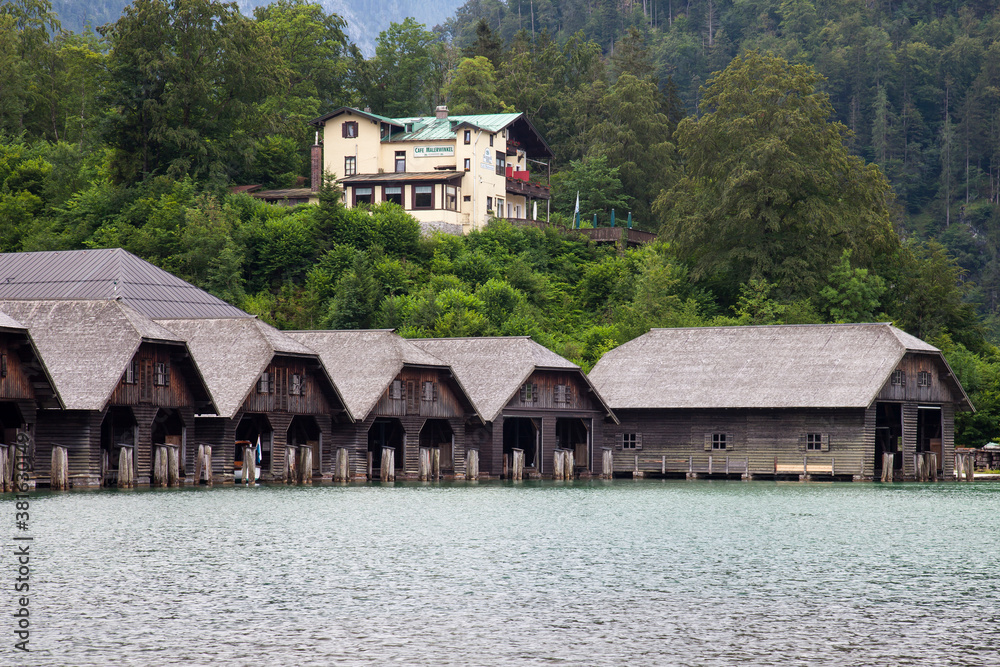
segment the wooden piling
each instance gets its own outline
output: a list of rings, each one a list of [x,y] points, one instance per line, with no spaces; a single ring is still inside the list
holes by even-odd
[[[381,481],[386,482],[395,481],[395,466],[394,462],[395,456],[395,448],[386,446],[383,446],[382,452],[380,476]]]
[[[479,480],[479,451],[476,449],[468,449],[466,453],[466,480]]]
[[[243,475],[243,482],[248,485],[256,483],[256,464],[255,460],[256,450],[255,446],[251,445],[244,446]]]
[[[7,492],[13,491],[13,484],[12,461],[13,447],[4,444],[0,444],[0,491]]]
[[[54,490],[63,490],[68,489],[68,454],[66,448],[61,446],[52,446],[50,476],[50,488]]]
[[[299,483],[306,485],[311,485],[313,480],[313,449],[310,447],[300,447]]]
[[[516,448],[512,450],[513,457],[512,455],[513,462],[512,469],[512,480],[519,481],[523,479],[524,457],[524,450]]]
[[[564,458],[560,449],[553,450],[553,480],[560,480],[564,478],[563,466]]]
[[[285,448],[285,461],[283,475],[283,481],[289,484],[295,484],[298,480],[298,473],[297,448],[289,446]]]
[[[433,447],[431,454],[431,476],[434,481],[440,481],[441,477],[441,451],[440,447]]]
[[[614,451],[611,447],[602,448],[602,468],[601,477],[605,479],[613,479],[613,463]]]
[[[969,482],[974,482],[974,461],[975,463],[974,455],[970,454],[964,454],[965,463],[966,481]]]
[[[575,459],[575,452],[571,449],[566,449],[564,456],[564,472],[566,480],[572,480],[574,475]]]
[[[121,447],[119,453],[118,475],[117,488],[132,488],[134,484],[134,456],[132,447]]]
[[[166,456],[167,468],[166,472],[167,486],[173,487],[182,485],[182,479],[180,476],[179,451],[179,447],[169,446],[165,448],[166,450]]]
[[[502,475],[504,479],[510,479],[509,468],[509,454],[504,454],[503,456]]]
[[[335,458],[334,481],[341,482],[346,482],[350,480],[349,463],[349,454],[346,448],[341,447],[337,449]]]
[[[431,452],[429,447],[419,447],[418,468],[418,481],[429,481],[431,474]]]
[[[928,455],[929,462],[928,463],[928,469],[929,481],[938,481],[938,469],[937,452],[930,452]]]
[[[370,482],[373,478],[373,452],[369,451],[367,453],[367,478]]]
[[[883,453],[881,482],[893,482],[894,453],[892,453]]]

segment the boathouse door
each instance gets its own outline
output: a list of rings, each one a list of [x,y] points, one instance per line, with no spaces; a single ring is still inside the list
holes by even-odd
[[[881,477],[883,465],[883,454],[893,454],[893,471],[902,471],[903,463],[902,447],[903,433],[902,404],[898,403],[879,402],[876,405],[876,418],[874,474],[877,479]]]
[[[524,468],[535,468],[539,459],[540,435],[540,429],[535,419],[520,417],[503,417],[503,453],[508,457],[508,461],[513,461],[513,449],[520,449],[524,451]]]
[[[937,456],[937,464],[939,470],[943,469],[943,458],[942,435],[943,428],[942,419],[943,412],[940,406],[919,405],[917,412],[917,452],[934,452]]]
[[[368,450],[371,454],[372,460],[372,474],[374,479],[381,467],[383,447],[389,446],[395,449],[395,470],[404,469],[405,462],[404,457],[404,431],[399,419],[389,418],[379,418],[374,420],[368,432]]]

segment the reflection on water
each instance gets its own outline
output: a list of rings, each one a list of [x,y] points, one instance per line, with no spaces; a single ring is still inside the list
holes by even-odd
[[[779,484],[763,482],[592,482],[566,483],[229,488],[35,495],[33,502],[34,552],[32,665],[295,664],[499,665],[504,664],[630,665],[841,664],[1000,664],[1000,485]],[[13,578],[6,541],[3,589]],[[0,653],[9,656],[10,622]],[[0,502],[13,523],[10,496]]]

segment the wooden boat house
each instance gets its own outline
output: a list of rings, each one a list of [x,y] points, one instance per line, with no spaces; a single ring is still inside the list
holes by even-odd
[[[159,319],[155,321],[186,341],[196,362],[203,372],[217,409],[216,415],[200,415],[196,418],[195,439],[213,447],[213,477],[225,481],[234,480],[234,465],[244,466],[243,447],[237,447],[237,443],[261,444],[260,481],[310,481],[330,478],[330,447],[335,425],[350,420],[343,408],[343,402],[316,353],[282,332],[254,317],[245,314],[241,317],[219,318]],[[303,456],[305,448],[311,450],[307,458]]]
[[[412,344],[450,364],[485,423],[467,426],[468,446],[479,448],[481,471],[491,476],[521,476],[526,477],[588,475],[599,465],[600,444],[605,422],[616,422],[616,417],[579,367],[527,337],[486,337],[476,338],[413,339]],[[557,453],[572,453],[570,468],[557,464]],[[515,470],[515,451],[524,469]]]
[[[12,489],[11,484],[15,480],[14,473],[15,445],[20,434],[29,436],[24,452],[30,457],[34,456],[33,439],[35,432],[37,405],[56,410],[61,407],[59,399],[30,339],[27,327],[0,311],[0,491]]]
[[[88,487],[116,484],[120,473],[121,448],[130,449],[128,477],[137,485],[149,484],[153,475],[154,445],[175,446],[183,456],[196,412],[214,412],[214,407],[197,367],[193,364],[184,341],[118,300],[56,300],[0,301],[0,309],[26,326],[44,369],[58,396],[58,406],[47,390],[34,396],[39,408],[35,433],[35,480],[40,487],[52,484],[50,465],[54,446],[66,450],[66,468],[55,482],[55,486]],[[39,370],[30,371],[36,379],[44,374]]]
[[[310,331],[288,332],[289,336],[317,352],[345,399],[347,407],[355,422],[353,429],[342,428],[335,436],[336,447],[345,449],[349,458],[350,476],[354,479],[425,479],[437,475],[461,479],[467,477],[466,434],[468,424],[482,424],[478,414],[460,382],[446,363],[389,330],[356,330],[352,331]],[[428,457],[436,449],[437,466],[432,465]]]
[[[603,436],[616,474],[665,475],[879,479],[912,479],[953,474],[955,412],[974,408],[939,350],[887,323],[655,329],[605,354],[589,376],[619,417],[621,424],[606,424]]]

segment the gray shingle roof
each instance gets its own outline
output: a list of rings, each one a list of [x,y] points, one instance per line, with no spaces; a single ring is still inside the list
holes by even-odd
[[[0,299],[10,300],[57,299],[121,299],[137,311],[149,317],[250,317],[250,315],[122,249],[95,249],[91,250],[57,251],[0,254]]]
[[[106,404],[142,341],[165,342],[183,345],[183,340],[149,320],[122,302],[114,300],[37,300],[33,301],[0,301],[0,310],[23,323],[28,328],[31,338],[64,408],[75,410],[101,410]]]
[[[0,329],[9,330],[25,331],[26,327],[9,316],[7,314],[0,312]]]
[[[350,414],[356,421],[364,420],[374,407],[389,384],[405,365],[418,366],[441,367],[451,371],[446,362],[426,352],[389,330],[316,330],[312,331],[292,331],[287,334],[317,352],[345,401]]]
[[[485,421],[494,421],[527,378],[537,369],[574,370],[580,372],[582,379],[588,381],[578,366],[551,351],[527,337],[485,337],[471,338],[411,339],[411,343],[441,359],[452,367],[465,388],[474,406]]]
[[[186,342],[211,394],[220,416],[231,418],[238,412],[247,396],[254,388],[261,374],[276,355],[316,357],[315,352],[271,326],[253,317],[229,318],[157,319],[156,323],[168,329]]]
[[[740,408],[869,407],[903,356],[909,351],[941,355],[938,349],[886,323],[868,324],[798,325],[655,329],[606,353],[590,373],[591,380],[614,409],[640,408]]]

